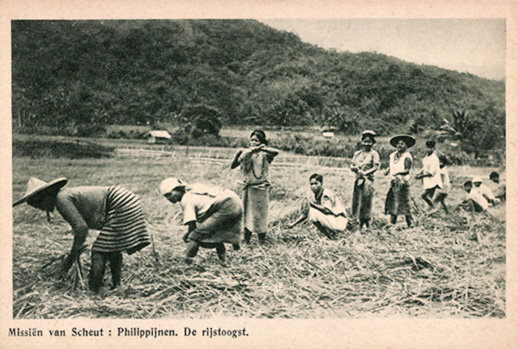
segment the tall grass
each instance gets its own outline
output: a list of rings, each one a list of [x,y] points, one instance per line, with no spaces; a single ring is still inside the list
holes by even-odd
[[[49,226],[43,213],[25,205],[13,209],[13,318],[158,318],[162,317],[203,318],[218,316],[238,316],[256,318],[298,318],[396,316],[437,317],[505,317],[505,207],[494,208],[491,215],[465,217],[457,213],[447,216],[440,212],[428,217],[421,209],[415,213],[417,225],[409,230],[401,225],[392,230],[387,229],[382,211],[384,195],[388,189],[388,178],[377,175],[373,228],[365,235],[353,230],[345,233],[336,241],[329,241],[308,224],[289,230],[284,225],[297,217],[300,199],[307,189],[309,174],[320,171],[324,176],[324,184],[334,190],[349,207],[353,179],[350,171],[332,172],[318,167],[301,170],[273,167],[269,233],[266,246],[258,245],[255,236],[252,244],[237,251],[228,250],[228,267],[221,266],[214,251],[202,249],[191,266],[183,263],[184,243],[180,240],[186,228],[180,224],[180,208],[167,202],[157,192],[158,185],[165,176],[177,176],[189,182],[201,182],[229,187],[237,191],[238,171],[231,171],[226,164],[205,164],[175,159],[115,158],[95,160],[35,159],[14,157],[13,162],[13,198],[22,195],[29,175],[48,180],[61,175],[69,178],[69,186],[119,184],[135,192],[141,197],[144,211],[160,257],[160,264],[156,263],[149,247],[132,256],[124,256],[123,289],[118,292],[105,291],[103,297],[92,297],[87,291],[70,289],[70,280],[57,281],[54,268],[40,269],[45,262],[70,248],[72,240],[68,225],[57,214]],[[467,168],[451,167],[450,172],[453,183],[449,204],[458,201],[462,192],[458,183]],[[414,182],[411,190],[414,196],[422,189]],[[83,264],[88,271],[90,261],[84,253]],[[89,243],[95,239],[95,232],[90,232]],[[472,169],[479,173],[485,169]]]

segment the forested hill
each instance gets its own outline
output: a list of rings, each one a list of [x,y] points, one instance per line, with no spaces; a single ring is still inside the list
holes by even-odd
[[[225,125],[331,125],[351,134],[366,127],[382,133],[437,128],[456,110],[466,111],[500,136],[505,132],[505,98],[504,83],[428,66],[420,66],[382,55],[370,53],[351,54],[328,51],[303,42],[294,34],[275,30],[254,20],[155,20],[149,21],[12,21],[13,127],[61,126],[73,123],[120,124],[153,123],[159,121],[176,122],[187,105],[202,104],[219,109]]]

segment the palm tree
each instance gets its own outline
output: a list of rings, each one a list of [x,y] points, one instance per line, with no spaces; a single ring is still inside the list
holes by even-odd
[[[471,129],[473,123],[470,119],[467,111],[463,110],[452,111],[452,120],[446,119],[448,118],[443,118],[443,124],[440,128],[441,132],[441,136],[453,139],[462,141],[467,136],[467,132]]]

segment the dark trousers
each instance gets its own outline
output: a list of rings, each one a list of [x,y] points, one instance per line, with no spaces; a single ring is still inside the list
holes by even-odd
[[[123,258],[121,252],[112,252],[108,253],[100,252],[92,252],[91,257],[91,264],[89,280],[89,287],[93,292],[98,293],[103,284],[104,273],[105,273],[106,264],[108,261],[110,265],[113,287],[114,288],[120,286],[121,282],[121,276],[122,262]]]

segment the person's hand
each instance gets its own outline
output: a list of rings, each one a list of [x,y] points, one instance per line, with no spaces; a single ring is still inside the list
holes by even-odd
[[[76,257],[74,254],[70,253],[65,257],[61,266],[59,274],[59,278],[62,279],[66,278],[66,277],[76,258]]]
[[[363,178],[365,176],[364,171],[360,170],[358,170],[357,173],[360,178]]]
[[[187,243],[189,242],[189,238],[190,232],[186,232],[188,233],[184,234],[183,239],[184,242]]]
[[[260,144],[262,145],[252,147],[250,148],[252,153],[254,152],[258,152],[259,151],[263,148],[264,148],[265,145],[264,144]]]

